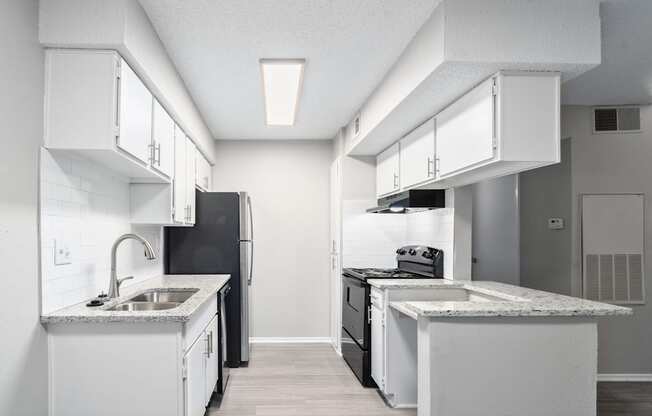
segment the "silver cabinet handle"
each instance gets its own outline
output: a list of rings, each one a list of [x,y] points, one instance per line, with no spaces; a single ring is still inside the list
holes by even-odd
[[[439,158],[435,158],[434,167],[435,174],[438,174],[440,171],[440,160]]]
[[[434,163],[435,165],[434,159],[429,156],[428,155],[427,162],[427,177],[434,176],[434,172],[435,168]],[[431,171],[431,167],[432,165],[432,169]]]
[[[206,334],[206,340],[205,338],[206,344],[206,353],[207,357],[210,357],[211,353],[210,346],[211,341],[210,340],[210,335],[208,334]]]
[[[210,354],[212,354],[214,353],[213,346],[214,345],[213,338],[213,332],[211,329],[209,339],[209,350]]]
[[[160,168],[161,162],[161,147],[160,143],[156,143],[154,147],[155,154],[154,155],[154,161]]]
[[[393,185],[394,183],[394,188],[398,188],[399,186],[398,179],[399,181],[399,177],[395,172],[394,175],[394,180]]]
[[[368,323],[371,323],[372,321],[372,307],[370,306],[368,306],[368,311],[367,309],[368,314],[368,318],[367,319]]]

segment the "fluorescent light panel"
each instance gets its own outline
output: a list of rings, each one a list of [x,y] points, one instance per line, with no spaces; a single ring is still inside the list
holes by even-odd
[[[266,124],[274,126],[292,126],[295,121],[299,96],[302,85],[305,60],[301,59],[261,59],[260,61],[265,99]]]

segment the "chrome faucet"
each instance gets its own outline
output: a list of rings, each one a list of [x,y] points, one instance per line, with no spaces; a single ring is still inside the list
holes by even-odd
[[[127,233],[121,236],[114,242],[111,251],[111,272],[109,288],[108,299],[112,299],[120,296],[119,293],[119,289],[123,281],[134,278],[131,276],[120,279],[117,278],[116,261],[116,257],[117,249],[120,243],[128,239],[133,239],[142,243],[144,247],[144,255],[148,260],[152,260],[156,259],[156,255],[150,243],[144,238],[136,234]]]

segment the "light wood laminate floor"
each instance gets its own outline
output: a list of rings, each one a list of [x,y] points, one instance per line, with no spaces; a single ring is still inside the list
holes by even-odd
[[[210,408],[207,415],[214,416],[416,416],[416,410],[408,409],[399,410],[388,408],[374,389],[363,388],[345,363],[328,344],[253,344],[249,368],[231,369],[231,377],[226,393],[219,409]],[[598,416],[652,416],[652,383],[598,383]]]
[[[228,387],[219,409],[209,409],[209,416],[387,416],[416,416],[416,410],[410,409],[396,410],[387,407],[375,389],[363,388],[343,360],[334,351],[331,346],[324,344],[253,344],[249,365],[245,368],[232,369]]]

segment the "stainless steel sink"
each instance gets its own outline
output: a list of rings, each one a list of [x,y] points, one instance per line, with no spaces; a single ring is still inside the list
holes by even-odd
[[[199,290],[197,289],[152,289],[131,298],[129,298],[127,302],[142,302],[165,303],[170,302],[179,303],[179,304],[184,302]]]
[[[176,302],[127,302],[121,303],[112,307],[106,310],[113,311],[151,311],[172,309],[177,307],[182,303]]]
[[[106,309],[109,311],[151,311],[164,310],[176,308],[196,293],[200,289],[151,289],[142,293],[132,297],[121,303]]]

